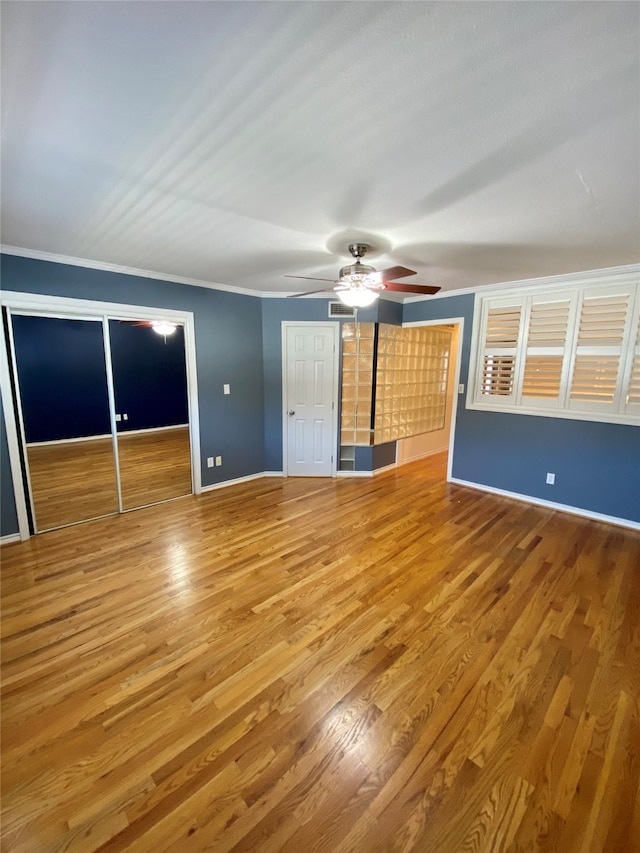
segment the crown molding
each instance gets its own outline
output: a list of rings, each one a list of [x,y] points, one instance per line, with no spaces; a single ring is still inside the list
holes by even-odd
[[[537,288],[542,286],[565,285],[575,283],[586,283],[593,279],[598,281],[604,278],[616,278],[640,274],[640,263],[550,276],[481,285],[470,288],[463,288],[452,291],[442,291],[437,294],[431,295],[409,297],[404,300],[405,304],[437,299],[448,298],[454,296],[482,294],[485,290],[493,292],[497,290]]]
[[[70,265],[116,273],[135,276],[217,290],[258,297],[263,296],[262,292],[186,277],[169,275],[164,273],[87,259],[73,257],[44,251],[28,249],[14,246],[0,245],[0,252],[5,254],[62,264]]]
[[[293,296],[288,292],[264,292],[186,277],[169,275],[164,273],[37,250],[0,244],[0,253],[22,257],[147,278],[266,299],[279,299]],[[494,283],[449,291],[444,291],[431,295],[407,296],[397,300],[404,304],[468,295],[477,295],[484,291],[516,288],[520,289],[584,282],[605,277],[640,274],[640,264],[629,265],[521,280]],[[335,298],[335,293],[328,292],[305,295],[298,298],[328,299]]]

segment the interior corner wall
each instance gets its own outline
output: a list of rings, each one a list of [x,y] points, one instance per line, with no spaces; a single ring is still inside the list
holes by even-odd
[[[466,393],[458,397],[452,468],[452,477],[484,488],[504,491],[534,500],[542,500],[576,510],[640,524],[640,429],[634,426],[550,417],[479,411],[466,409]],[[474,300],[473,294],[408,303],[404,306],[403,322],[464,317],[464,328],[460,380],[467,388]],[[555,472],[555,486],[546,485],[546,472]]]
[[[3,290],[187,311],[194,313],[199,414],[202,487],[264,472],[262,336],[261,298],[161,280],[3,254],[0,259]],[[1,480],[2,522],[1,536],[17,533],[17,523],[12,523],[15,507],[12,483],[5,469]],[[206,468],[206,456],[222,455],[223,467]],[[7,452],[4,434],[0,450],[3,462]],[[224,383],[231,385],[231,395],[223,395]]]

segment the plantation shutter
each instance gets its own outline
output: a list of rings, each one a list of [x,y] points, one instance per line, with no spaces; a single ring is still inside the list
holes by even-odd
[[[516,356],[520,334],[522,310],[521,304],[508,300],[495,299],[488,302],[483,327],[484,346],[477,384],[477,398],[481,400],[491,398],[493,403],[507,405],[514,403],[517,361]]]
[[[632,295],[630,289],[620,290],[591,288],[584,291],[577,325],[575,355],[572,367],[568,406],[569,410],[610,413],[618,411],[621,393],[621,374],[624,353],[623,346],[629,337]]]
[[[635,311],[635,315],[632,331],[632,337],[630,359],[631,364],[628,368],[628,379],[625,390],[624,408],[625,414],[640,416],[640,299],[638,297]]]
[[[554,300],[549,297],[542,298],[536,297],[531,298],[528,312],[525,337],[526,343],[521,398],[522,404],[555,409],[561,405],[565,383],[567,342],[571,325],[573,300],[568,296],[562,299]]]

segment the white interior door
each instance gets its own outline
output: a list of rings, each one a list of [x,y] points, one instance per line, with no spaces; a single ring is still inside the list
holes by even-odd
[[[337,324],[284,324],[284,388],[283,399],[285,407],[284,418],[284,438],[285,474],[289,476],[332,476],[335,472],[334,456],[336,452],[337,431]]]

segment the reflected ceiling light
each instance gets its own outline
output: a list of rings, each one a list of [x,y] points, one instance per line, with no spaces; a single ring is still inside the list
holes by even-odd
[[[177,325],[178,324],[166,321],[152,321],[151,324],[152,329],[159,334],[165,336],[172,334],[176,331]]]

